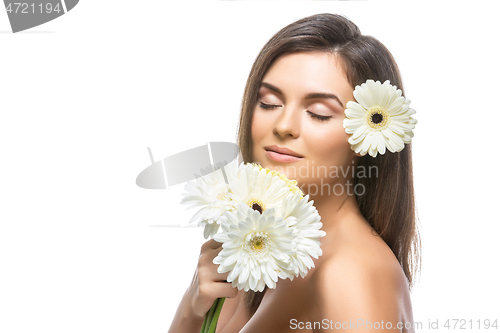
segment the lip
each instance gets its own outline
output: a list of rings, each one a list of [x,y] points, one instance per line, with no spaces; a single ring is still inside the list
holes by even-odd
[[[301,155],[285,147],[279,147],[275,145],[271,146],[268,146],[264,147],[266,155],[272,160],[279,162],[283,162],[287,163],[291,162],[295,162],[303,158],[303,155]]]

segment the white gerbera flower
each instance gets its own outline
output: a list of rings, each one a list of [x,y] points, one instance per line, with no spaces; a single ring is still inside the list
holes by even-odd
[[[230,187],[230,191],[229,195],[236,206],[240,203],[244,203],[249,207],[262,213],[268,209],[273,208],[280,208],[285,197],[297,192],[302,193],[296,185],[296,182],[288,180],[285,175],[263,168],[259,165],[255,164],[247,164],[240,167],[236,178],[232,180]]]
[[[402,95],[402,91],[395,86],[391,85],[388,80],[381,84],[380,81],[367,80],[366,82],[356,87],[353,94],[356,101],[348,101],[345,112],[346,118],[343,123],[346,133],[351,134],[348,141],[351,145],[351,149],[362,155],[368,153],[375,158],[377,153],[384,154],[387,149],[392,152],[400,152],[404,147],[405,143],[410,143],[417,120],[411,117],[416,111],[410,108],[410,100],[405,99]]]
[[[204,235],[205,239],[215,234],[219,229],[220,223],[219,218],[224,212],[235,209],[229,195],[229,187],[226,181],[230,182],[236,175],[238,167],[236,160],[224,167],[224,174],[220,169],[197,178],[193,181],[188,182],[185,187],[186,193],[183,193],[184,197],[180,203],[190,205],[187,209],[197,208],[198,210],[188,223],[198,222],[198,224],[204,226]]]
[[[221,251],[213,261],[215,264],[219,264],[218,273],[230,272],[227,279],[233,286],[243,290],[263,291],[265,286],[274,289],[278,278],[291,278],[289,261],[294,247],[292,229],[288,227],[283,218],[275,216],[275,208],[266,209],[262,214],[250,208],[244,203],[240,203],[236,213],[228,211],[223,217],[222,232],[213,236],[216,241],[223,243]]]
[[[291,256],[291,262],[293,270],[293,275],[298,276],[305,277],[309,269],[315,267],[311,257],[317,258],[322,255],[319,238],[326,235],[325,231],[320,230],[322,226],[321,218],[317,210],[313,205],[314,201],[309,201],[309,194],[302,198],[298,193],[285,198],[282,208],[281,215],[287,224],[293,231],[295,237],[294,242],[296,245],[296,250]]]

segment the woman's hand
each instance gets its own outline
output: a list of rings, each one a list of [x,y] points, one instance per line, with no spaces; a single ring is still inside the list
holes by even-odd
[[[217,272],[218,265],[214,264],[213,260],[222,249],[222,244],[210,239],[202,245],[198,262],[197,268],[192,281],[179,306],[171,326],[169,332],[199,332],[205,316],[216,299],[222,297],[235,297],[239,294],[237,288],[233,288],[230,283],[226,282],[228,273],[221,274]]]
[[[213,263],[214,259],[222,249],[221,244],[212,239],[204,243],[201,249],[198,265],[190,287],[187,292],[191,294],[191,306],[195,315],[203,318],[217,298],[224,297],[236,297],[238,293],[237,288],[233,288],[230,283],[226,282],[228,273],[221,274],[217,272],[218,265]]]

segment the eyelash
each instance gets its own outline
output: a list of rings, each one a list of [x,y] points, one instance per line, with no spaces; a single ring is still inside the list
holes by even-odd
[[[317,119],[321,121],[326,121],[333,117],[331,116],[325,116],[316,114],[308,110],[307,109],[307,113],[313,118]]]
[[[331,116],[324,116],[316,114],[308,110],[307,109],[307,113],[313,118],[317,119],[321,121],[326,121],[333,117]],[[279,105],[266,104],[262,102],[260,102],[260,107],[263,109],[274,109],[280,107]]]
[[[279,107],[281,106],[277,105],[266,104],[262,102],[260,102],[260,107],[263,109],[274,109]]]

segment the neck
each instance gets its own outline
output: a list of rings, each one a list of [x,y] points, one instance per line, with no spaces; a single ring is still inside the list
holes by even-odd
[[[354,213],[355,214],[360,215],[359,208],[354,194],[344,193],[340,195],[331,194],[329,195],[320,195],[310,196],[310,200],[314,200],[314,205],[317,209],[323,223],[323,229],[329,229],[333,227],[341,221],[343,216]]]

